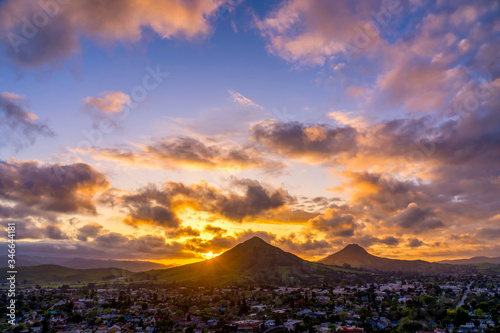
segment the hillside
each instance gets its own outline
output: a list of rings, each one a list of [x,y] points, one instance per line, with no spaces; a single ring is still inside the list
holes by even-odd
[[[54,265],[40,265],[38,266],[18,267],[16,279],[18,283],[22,283],[25,281],[29,284],[45,284],[53,282],[65,283],[68,284],[89,282],[102,280],[103,278],[114,279],[126,276],[130,276],[134,273],[125,270],[114,268],[82,269],[75,269]],[[2,268],[0,274],[0,279],[5,282],[7,277],[7,268]]]
[[[350,244],[340,251],[318,261],[319,262],[328,265],[343,266],[346,264],[353,268],[358,268],[375,271],[388,271],[411,272],[426,274],[459,273],[464,273],[471,268],[469,268],[437,263],[432,263],[421,260],[401,260],[378,257],[369,253],[363,248],[356,244]]]
[[[500,264],[500,257],[475,257],[467,259],[445,260],[441,261],[438,263],[443,263],[457,265],[477,265],[486,263],[491,264]]]
[[[306,282],[310,283],[322,281],[326,279],[340,279],[347,270],[328,266],[304,260],[291,253],[286,252],[277,247],[270,245],[257,236],[238,245],[215,258],[200,262],[163,270],[154,270],[146,273],[157,277],[159,281],[169,282],[190,280],[212,283],[225,283],[230,282],[262,284],[267,283],[275,283],[283,285],[293,285]]]
[[[21,266],[54,265],[77,269],[109,268],[118,268],[127,270],[133,272],[137,272],[146,271],[154,269],[162,269],[169,268],[169,266],[164,265],[147,261],[132,261],[110,260],[75,258],[42,257],[38,256],[18,255],[16,258],[16,262],[17,266]]]

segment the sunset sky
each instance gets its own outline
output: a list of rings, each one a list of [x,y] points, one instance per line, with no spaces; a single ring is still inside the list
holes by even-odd
[[[500,255],[500,5],[499,1],[415,0],[366,1],[316,0],[251,1],[234,0],[0,0],[0,220],[17,223],[18,254],[109,259],[142,259],[179,265],[212,257],[255,235],[303,258],[317,261],[351,243],[359,243],[371,253],[392,258],[437,260]]]

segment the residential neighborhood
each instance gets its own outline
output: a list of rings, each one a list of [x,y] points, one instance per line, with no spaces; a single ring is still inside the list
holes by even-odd
[[[369,283],[350,285],[344,281],[335,285],[303,288],[270,286],[254,287],[237,285],[222,287],[183,285],[164,285],[148,281],[133,283],[123,283],[118,281],[90,283],[80,287],[60,286],[20,288],[17,301],[17,326],[12,329],[4,318],[1,325],[5,332],[32,332],[36,333],[59,332],[91,333],[224,332],[443,332],[499,332],[500,286],[497,277],[475,276],[468,279],[464,277],[432,277],[421,279],[391,281],[386,277],[383,283]],[[3,317],[7,311],[7,298],[4,292],[0,298]]]

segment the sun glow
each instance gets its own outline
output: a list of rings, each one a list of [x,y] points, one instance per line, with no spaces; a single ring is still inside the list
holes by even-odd
[[[219,255],[220,254],[215,254],[211,251],[207,253],[202,253],[201,256],[205,259],[211,259]]]

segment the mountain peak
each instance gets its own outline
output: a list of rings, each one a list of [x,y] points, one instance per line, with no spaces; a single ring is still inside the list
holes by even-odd
[[[368,254],[368,253],[364,248],[359,245],[355,243],[347,245],[344,249],[343,249],[339,252],[347,252],[361,254]]]
[[[247,243],[251,244],[252,243],[262,243],[269,244],[261,238],[257,236],[253,236],[253,237],[249,239],[244,242],[243,243],[243,244]]]

